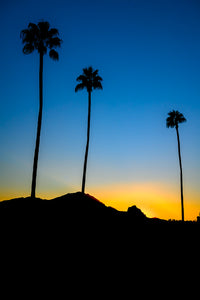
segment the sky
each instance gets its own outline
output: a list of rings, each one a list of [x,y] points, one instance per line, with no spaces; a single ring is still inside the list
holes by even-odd
[[[188,121],[179,127],[183,168],[185,219],[195,220],[200,211],[200,117],[200,2],[196,0],[63,0],[2,0],[0,6],[1,45],[0,50],[1,63],[0,76],[0,200],[30,195],[39,102],[39,56],[37,52],[27,55],[23,55],[20,31],[26,28],[30,22],[48,21],[52,27],[57,28],[63,42],[59,52],[59,62],[54,62],[47,54],[44,58],[44,105],[36,193],[38,197],[49,199],[68,193],[72,193],[81,190],[82,173],[86,141],[88,98],[86,90],[75,93],[76,79],[82,72],[83,68],[91,66],[99,70],[99,74],[103,79],[103,90],[95,90],[92,94],[91,132],[86,184],[86,192],[94,196],[107,205],[120,210],[127,210],[128,206],[137,205],[147,216],[168,219],[181,219],[181,206],[179,168],[177,140],[175,129],[166,128],[167,113],[174,109],[182,113]]]

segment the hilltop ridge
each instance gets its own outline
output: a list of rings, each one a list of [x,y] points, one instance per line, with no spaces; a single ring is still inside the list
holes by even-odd
[[[37,198],[34,199],[30,197],[7,200],[0,202],[0,215],[1,221],[15,220],[15,222],[26,220],[27,223],[37,220],[37,222],[58,223],[74,222],[83,224],[92,221],[101,225],[118,224],[121,226],[132,227],[136,225],[143,226],[141,225],[152,224],[162,225],[169,224],[183,224],[179,221],[168,221],[157,218],[149,218],[135,205],[129,207],[127,211],[120,211],[112,207],[107,206],[95,197],[88,194],[84,194],[80,192],[70,193],[49,200]],[[186,224],[197,224],[197,222],[188,222],[183,223]]]

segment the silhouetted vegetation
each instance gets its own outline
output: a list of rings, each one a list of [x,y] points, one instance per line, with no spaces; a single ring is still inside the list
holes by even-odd
[[[40,60],[39,67],[39,109],[37,129],[37,133],[34,158],[32,178],[31,197],[35,198],[36,183],[38,160],[39,150],[41,130],[42,119],[43,101],[43,58],[49,48],[49,56],[54,60],[58,60],[59,58],[58,52],[54,48],[60,47],[62,40],[58,36],[59,34],[57,29],[53,28],[50,29],[50,24],[47,22],[39,22],[37,25],[33,23],[29,23],[28,29],[22,30],[21,33],[22,43],[24,44],[23,51],[24,54],[29,54],[36,50],[38,51]]]
[[[87,166],[88,153],[89,147],[90,131],[91,111],[91,94],[93,90],[98,89],[102,89],[102,85],[101,83],[102,79],[98,74],[98,70],[94,70],[92,69],[94,68],[91,67],[83,69],[83,74],[81,75],[76,79],[79,83],[75,88],[75,92],[79,91],[80,90],[87,89],[88,95],[88,115],[87,134],[87,140],[85,154],[82,183],[82,193],[86,192],[85,191],[86,172]]]
[[[167,114],[169,115],[167,119],[166,120],[166,124],[167,128],[171,127],[172,128],[176,128],[177,137],[178,145],[179,167],[180,165],[180,178],[181,196],[181,207],[182,217],[182,221],[184,221],[184,210],[183,193],[183,182],[182,165],[181,157],[180,144],[180,140],[179,136],[178,125],[184,122],[186,122],[186,120],[182,113],[173,110]]]

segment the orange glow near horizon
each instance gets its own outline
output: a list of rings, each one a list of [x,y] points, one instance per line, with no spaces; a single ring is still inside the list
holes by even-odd
[[[168,220],[169,219],[174,219],[178,220],[181,219],[181,207],[179,189],[178,187],[172,185],[152,182],[147,182],[143,183],[118,183],[107,185],[89,186],[91,187],[86,188],[86,192],[98,199],[106,205],[122,211],[127,211],[128,207],[135,205],[145,213],[147,217],[155,217]],[[184,198],[185,220],[195,220],[199,214],[200,208],[198,199],[200,194],[193,191],[187,191]],[[38,191],[37,196],[44,199],[51,199],[68,193],[68,192],[72,193],[79,190],[76,186],[70,191],[66,191],[64,188],[61,190],[48,193],[42,190]],[[1,191],[0,200],[2,200],[29,196],[29,194],[26,190],[22,191],[7,191],[6,189]]]
[[[111,206],[119,210],[126,211],[130,206],[135,205],[139,208],[149,217],[156,217],[164,219],[181,219],[181,207],[179,189],[174,186],[161,184],[162,183],[124,183],[120,184],[116,184],[105,187],[94,188],[90,188],[90,193],[96,196],[100,200],[108,206]],[[185,210],[185,220],[195,220],[200,210],[200,206],[197,197],[198,196],[191,192],[190,195],[185,194],[184,206]]]

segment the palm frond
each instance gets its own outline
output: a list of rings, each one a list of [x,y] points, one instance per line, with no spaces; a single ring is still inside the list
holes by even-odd
[[[84,68],[83,70],[83,74],[87,77],[91,78],[93,72],[93,68],[91,66],[88,68]]]
[[[166,123],[166,127],[169,128],[170,127],[172,128],[176,125],[172,122],[170,122],[172,121],[168,118],[167,117]]]
[[[34,47],[32,44],[27,43],[23,48],[23,50],[22,50],[24,54],[29,54],[33,52],[35,48]]]
[[[42,22],[38,22],[37,28],[38,27],[41,33],[45,34],[49,32],[50,25],[49,22],[45,21],[40,21]]]
[[[49,31],[49,36],[52,37],[60,35],[59,34],[58,30],[55,28],[51,28]]]
[[[79,92],[77,91],[82,90],[86,87],[83,83],[81,83],[77,84],[77,86],[75,88],[75,92]]]
[[[85,82],[87,79],[85,75],[80,75],[76,80],[76,81],[81,82]]]
[[[59,60],[59,56],[58,52],[53,49],[52,48],[49,52],[49,54],[50,58],[51,58],[56,61],[57,60]]]
[[[39,30],[38,29],[38,26],[37,25],[33,23],[29,23],[28,27],[29,31],[31,30],[35,32],[36,34]]]
[[[20,38],[21,38],[23,43],[27,41],[24,41],[24,38],[25,40],[28,34],[29,34],[29,30],[27,29],[23,29],[25,30],[21,30],[20,34]]]
[[[174,111],[170,111],[168,114],[168,118],[166,120],[166,124],[167,128],[171,127],[172,128],[176,126],[175,120],[176,114],[177,113],[173,110]]]
[[[103,80],[99,75],[95,77],[94,76],[94,81],[103,81]]]
[[[183,123],[187,121],[187,120],[184,116],[179,118],[179,123]]]
[[[35,36],[32,31],[28,30],[30,29],[24,29],[26,30],[22,30],[20,33],[20,37],[22,40],[22,42],[23,44],[28,43],[34,43],[35,41]]]
[[[176,112],[176,118],[178,123],[181,123],[186,122],[186,119],[183,115],[183,114],[177,111]]]
[[[62,40],[60,38],[56,37],[53,38],[51,37],[47,39],[46,43],[47,47],[51,48],[50,49],[58,47],[62,46],[61,45]]]
[[[93,82],[93,89],[98,89],[102,90],[103,89],[102,85],[100,81],[95,81],[97,82]]]
[[[99,71],[98,70],[97,68],[94,72],[92,69],[92,74],[93,78],[96,78]],[[92,67],[91,66],[91,68],[92,68]]]
[[[93,67],[91,66],[90,65],[87,69],[89,73],[94,73]]]

